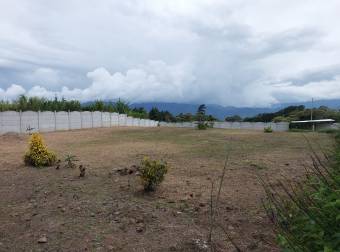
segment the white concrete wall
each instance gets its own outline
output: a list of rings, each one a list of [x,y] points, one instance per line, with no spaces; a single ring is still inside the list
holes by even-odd
[[[69,114],[67,112],[61,111],[60,112],[56,112],[56,130],[69,130]]]
[[[139,127],[140,123],[140,119],[138,118],[134,118],[133,122],[133,126],[135,127]]]
[[[111,116],[109,112],[103,112],[102,115],[102,126],[105,127],[110,127],[112,126],[111,121]]]
[[[121,126],[127,126],[126,123],[127,115],[125,114],[119,114],[119,118],[118,125]]]
[[[32,132],[37,131],[45,132],[59,130],[66,130],[92,128],[104,127],[121,126],[150,127],[157,127],[158,123],[157,121],[128,117],[127,115],[123,114],[96,111],[92,112],[87,111],[81,112],[49,112],[51,111],[39,112],[28,111],[24,112],[6,111],[4,112],[0,112],[0,134],[11,132],[26,133],[28,128],[33,128]],[[289,124],[285,122],[278,123],[248,122],[214,122],[213,128],[234,129],[245,129],[262,130],[266,127],[271,126],[274,131],[288,131],[289,127]],[[169,127],[192,128],[196,127],[196,122],[184,122],[172,123],[160,122],[160,126]]]
[[[82,123],[81,112],[79,112],[73,111],[75,112],[70,112],[70,118],[69,116],[70,124],[69,122],[70,128],[71,129],[81,129],[82,125],[81,125]]]
[[[98,128],[103,126],[102,123],[102,113],[98,111],[94,111],[93,113],[92,111],[93,121],[93,128]]]
[[[111,125],[114,126],[118,126],[119,124],[119,114],[117,113],[111,113]]]
[[[1,128],[0,132],[2,132],[3,133],[12,131],[17,132],[25,131],[27,129],[21,129],[21,117],[19,113],[11,111],[1,112]]]
[[[96,111],[92,112],[87,111],[81,112],[53,112],[49,111],[41,112],[28,111],[24,112],[8,111],[0,112],[0,134],[9,132],[26,133],[28,128],[32,129],[31,132],[46,132],[60,130],[66,130],[105,127],[120,126],[153,127],[157,126],[157,122],[151,120],[128,117],[127,115],[123,114]]]
[[[265,127],[271,126],[274,131],[288,131],[289,129],[289,123],[284,122],[276,123],[251,122],[214,122],[213,124],[213,128],[230,129],[242,129],[261,130],[263,131]],[[197,126],[196,122],[180,122],[174,123],[160,122],[160,126],[167,127],[191,128],[195,128]]]
[[[39,131],[44,132],[48,132],[57,130],[55,128],[55,114],[54,112],[46,111],[44,112],[40,112],[39,117]]]
[[[27,111],[22,113],[21,114],[21,129],[22,131],[26,131],[27,129],[31,129],[31,132],[35,132],[39,131],[39,113],[38,113],[31,111]]]
[[[126,126],[133,126],[133,122],[134,118],[129,116],[126,118]]]

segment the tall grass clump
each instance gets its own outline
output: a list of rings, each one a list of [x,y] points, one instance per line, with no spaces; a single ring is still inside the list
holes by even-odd
[[[33,133],[31,136],[29,144],[29,148],[24,157],[24,161],[26,165],[31,165],[36,167],[49,166],[53,165],[55,163],[56,159],[56,155],[52,152],[49,151],[43,141],[43,140],[42,136],[38,133]]]
[[[278,234],[278,242],[284,251],[303,251],[318,252],[316,251],[331,252],[340,251],[340,133],[335,134],[336,144],[334,152],[329,155],[323,154],[322,158],[314,151],[309,142],[308,143],[312,151],[311,159],[313,164],[309,167],[306,166],[306,178],[305,182],[285,183],[279,181],[277,186],[270,185],[262,180],[267,196],[268,201],[264,202],[264,207]]]

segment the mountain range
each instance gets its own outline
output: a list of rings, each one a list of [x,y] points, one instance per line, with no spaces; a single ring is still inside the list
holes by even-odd
[[[242,117],[249,117],[254,116],[260,113],[268,113],[275,112],[279,110],[288,106],[299,105],[303,105],[307,108],[325,106],[335,109],[340,109],[340,99],[335,99],[331,100],[321,100],[302,102],[288,103],[284,103],[276,104],[270,107],[240,107],[226,106],[226,107],[214,104],[206,104],[207,110],[207,114],[210,114],[219,119],[223,120],[227,116],[238,115]],[[172,103],[158,102],[145,102],[141,103],[133,103],[129,105],[132,107],[144,107],[148,112],[152,107],[156,107],[160,110],[166,110],[175,115],[182,113],[196,113],[199,104]]]

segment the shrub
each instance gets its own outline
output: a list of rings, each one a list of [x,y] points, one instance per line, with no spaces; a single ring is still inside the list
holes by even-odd
[[[155,160],[151,160],[147,157],[142,160],[140,170],[140,174],[143,186],[145,191],[154,191],[159,184],[164,180],[164,177],[168,170],[168,166],[166,162]]]
[[[332,252],[339,251],[340,245],[340,161],[340,139],[336,137],[337,145],[335,153],[330,157],[325,154],[325,162],[313,151],[311,171],[307,174],[306,181],[293,184],[279,182],[278,188],[264,183],[269,202],[264,205],[267,212],[268,216],[275,226],[278,232],[278,241],[280,246],[286,251],[319,251]]]
[[[269,126],[264,128],[264,133],[272,133],[273,131],[271,127],[272,126]]]
[[[209,127],[208,126],[206,123],[202,122],[198,122],[197,125],[197,129],[200,130],[205,130]]]
[[[24,157],[24,161],[26,165],[31,165],[37,167],[46,166],[50,166],[54,164],[56,160],[56,155],[48,150],[43,141],[43,140],[42,136],[38,133],[33,133],[30,139],[29,145],[29,149],[26,153]]]

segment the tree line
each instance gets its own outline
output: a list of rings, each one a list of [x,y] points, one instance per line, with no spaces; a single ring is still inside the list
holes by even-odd
[[[241,117],[237,115],[225,117],[225,121],[236,122],[244,121],[247,122],[286,122],[302,120],[311,120],[311,114],[313,114],[313,119],[333,119],[338,122],[340,122],[340,111],[336,109],[332,109],[325,106],[321,106],[318,108],[313,108],[313,110],[302,105],[297,106],[289,106],[280,110],[276,112],[270,113],[262,113],[252,117],[241,118]]]
[[[99,100],[93,102],[83,103],[77,100],[67,100],[63,98],[59,99],[56,97],[53,99],[49,99],[37,97],[29,97],[22,95],[15,100],[11,101],[6,101],[0,100],[0,111],[76,111],[91,111],[114,112],[122,114],[127,114],[128,116],[159,121],[172,122],[191,122],[199,120],[212,121],[218,120],[211,115],[199,113],[193,114],[190,113],[174,115],[168,111],[162,111],[155,107],[154,107],[148,112],[144,107],[131,107],[129,103],[121,99],[114,102],[106,102]]]

